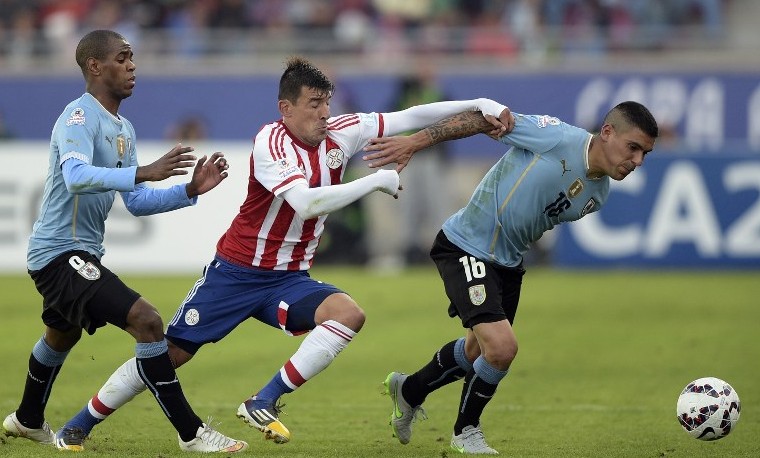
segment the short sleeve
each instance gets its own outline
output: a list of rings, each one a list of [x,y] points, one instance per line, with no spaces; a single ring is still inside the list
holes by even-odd
[[[538,154],[542,154],[550,150],[560,142],[564,136],[566,124],[559,120],[558,118],[546,115],[523,115],[515,113],[515,128],[508,134],[500,137],[500,142],[513,146],[527,150]]]
[[[53,129],[52,138],[59,148],[59,165],[69,158],[76,158],[87,164],[93,164],[94,142],[98,128],[98,117],[93,108],[81,106],[69,106],[58,119]]]
[[[252,167],[254,178],[268,190],[276,195],[280,194],[291,187],[300,180],[305,182],[306,178],[303,171],[299,165],[298,157],[284,128],[276,124],[271,124],[264,127],[255,138],[252,155]]]

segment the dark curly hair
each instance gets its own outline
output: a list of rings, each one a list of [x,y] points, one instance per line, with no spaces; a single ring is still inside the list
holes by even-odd
[[[324,73],[304,58],[295,56],[288,59],[285,70],[280,78],[278,100],[288,100],[295,103],[300,95],[302,87],[314,89],[325,95],[331,95],[335,89],[334,85]]]

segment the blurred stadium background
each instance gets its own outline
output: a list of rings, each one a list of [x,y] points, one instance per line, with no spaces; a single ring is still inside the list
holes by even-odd
[[[593,130],[605,112],[620,100],[633,99],[649,105],[660,123],[661,137],[643,169],[615,186],[605,210],[546,235],[527,262],[560,267],[702,268],[760,269],[760,59],[758,55],[760,2],[749,0],[225,0],[72,0],[50,1],[0,0],[0,155],[7,166],[0,168],[0,272],[24,273],[26,241],[38,207],[48,159],[47,145],[51,127],[65,105],[85,90],[72,53],[82,34],[97,27],[118,30],[134,45],[138,78],[135,93],[120,110],[136,126],[140,159],[144,164],[165,153],[176,140],[194,145],[201,154],[221,149],[231,159],[232,173],[221,189],[203,197],[197,209],[135,220],[120,206],[108,220],[106,263],[117,272],[197,272],[212,256],[215,243],[244,199],[251,139],[262,124],[276,119],[277,81],[289,54],[305,54],[337,81],[332,113],[395,110],[398,90],[413,75],[427,75],[446,99],[493,97],[521,113],[549,114]],[[421,234],[406,235],[398,202],[378,194],[332,216],[317,263],[364,264],[387,270],[427,262],[408,238],[432,241],[440,219],[413,224]],[[412,177],[415,161],[401,177],[409,180],[404,200],[412,194],[413,185],[428,179],[441,188],[440,198],[418,203],[412,214],[446,215],[462,205],[483,173],[505,148],[485,137],[462,140],[448,145],[442,172]],[[369,173],[359,159],[348,173],[354,177]]]

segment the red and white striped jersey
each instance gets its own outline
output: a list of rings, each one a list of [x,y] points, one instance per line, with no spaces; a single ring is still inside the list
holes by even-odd
[[[328,137],[315,147],[305,144],[293,135],[281,120],[264,126],[255,138],[251,157],[247,196],[232,224],[217,243],[217,255],[235,264],[273,270],[306,270],[310,268],[328,215],[324,215],[304,221],[280,195],[299,181],[306,181],[311,188],[340,184],[348,161],[356,153],[362,150],[371,138],[380,137],[384,134],[383,114],[377,113],[359,113],[339,116],[328,119]]]

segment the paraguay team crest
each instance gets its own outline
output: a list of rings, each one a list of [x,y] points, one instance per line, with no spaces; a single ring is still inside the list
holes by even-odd
[[[485,286],[483,284],[475,285],[468,288],[470,300],[472,304],[478,306],[484,303],[486,296]]]
[[[335,148],[327,151],[326,156],[326,165],[331,169],[336,169],[340,167],[343,163],[343,159],[344,153],[339,149]]]
[[[184,318],[186,323],[187,324],[191,326],[195,325],[198,323],[200,318],[199,313],[196,309],[189,309],[185,314]]]

